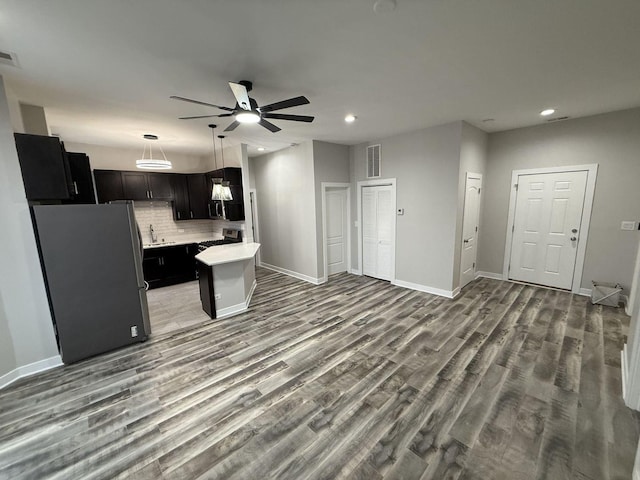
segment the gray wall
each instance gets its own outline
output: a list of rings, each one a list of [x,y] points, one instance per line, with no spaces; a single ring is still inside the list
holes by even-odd
[[[381,178],[397,178],[397,208],[405,208],[405,215],[397,216],[396,245],[396,279],[429,287],[449,290],[453,289],[454,248],[456,243],[456,223],[459,175],[460,144],[462,121],[443,125],[373,141],[351,147],[350,151],[352,188],[353,192],[352,211],[356,213],[357,182],[366,180],[366,146],[376,144],[381,144]],[[358,260],[357,231],[352,225],[352,267],[357,270]]]
[[[620,282],[628,293],[632,280],[634,260],[638,242],[638,232],[620,230],[621,220],[640,220],[640,108],[492,134],[489,138],[489,151],[485,187],[478,261],[480,270],[501,274],[505,248],[507,221],[512,170],[528,168],[599,163],[592,216],[582,281],[582,288],[591,288],[590,280]]]
[[[0,354],[0,375],[16,368],[56,356],[58,353],[32,226],[19,166],[3,81],[0,76],[0,217],[2,221],[3,233],[0,237],[0,324],[0,348],[14,354]],[[12,341],[12,348],[8,346],[8,341]]]
[[[342,145],[313,140],[313,149],[314,175],[315,182],[316,222],[317,239],[316,243],[317,247],[317,265],[318,277],[324,277],[323,234],[322,223],[323,219],[322,210],[322,188],[321,184],[324,182],[332,182],[349,183],[350,179],[349,147]],[[352,216],[354,219],[356,214],[354,210]]]
[[[250,169],[254,178],[258,204],[259,230],[261,247],[261,262],[289,270],[315,279],[319,277],[317,266],[315,192],[313,156],[313,143],[309,141],[296,146],[249,159]]]
[[[456,231],[456,240],[454,254],[454,260],[453,283],[454,288],[460,286],[460,265],[462,241],[463,241],[462,234],[466,179],[466,172],[483,174],[483,182],[485,177],[487,157],[488,137],[487,133],[465,122],[462,122],[460,145],[460,163],[457,204]],[[482,224],[480,220],[480,228],[482,228]]]

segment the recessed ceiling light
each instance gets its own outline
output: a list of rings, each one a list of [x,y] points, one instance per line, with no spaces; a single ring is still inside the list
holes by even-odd
[[[391,13],[396,9],[397,5],[396,0],[377,0],[373,7],[374,12],[377,14]]]
[[[540,115],[543,116],[548,116],[553,114],[554,112],[555,114],[555,109],[549,108],[551,109],[546,109],[540,112]]]
[[[267,150],[263,147],[258,147],[257,150],[260,151],[264,151]]]
[[[353,123],[357,118],[356,116],[352,114],[349,114],[345,116],[344,121],[348,123]]]

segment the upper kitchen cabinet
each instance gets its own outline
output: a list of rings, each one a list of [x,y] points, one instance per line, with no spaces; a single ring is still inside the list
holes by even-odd
[[[210,198],[214,178],[221,178],[225,181],[229,182],[233,200],[224,202],[212,200],[210,204],[210,218],[220,219],[221,218],[232,221],[241,221],[245,219],[242,180],[242,172],[241,168],[235,167],[226,167],[226,168],[213,171],[207,174],[208,179],[207,190]],[[224,210],[224,218],[222,215]]]
[[[86,154],[82,153],[69,152],[67,154],[74,190],[73,199],[64,203],[85,204],[92,204],[96,202],[89,158]]]
[[[97,194],[98,203],[107,203],[111,201],[122,200],[126,199],[124,192],[121,171],[105,170],[93,170]]]
[[[27,199],[34,201],[71,200],[75,192],[68,161],[65,154],[64,149],[58,138],[38,135],[16,133],[14,136]]]
[[[203,219],[209,219],[209,214],[208,201],[210,197],[210,192],[207,192],[207,179],[205,174],[173,174],[173,190],[174,204],[173,202],[174,218],[178,220]]]
[[[122,171],[122,180],[125,198],[129,200],[170,200],[172,196],[171,174],[136,172]]]

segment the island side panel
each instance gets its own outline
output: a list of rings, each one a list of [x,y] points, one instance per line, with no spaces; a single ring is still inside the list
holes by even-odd
[[[221,317],[240,312],[246,309],[245,298],[245,277],[246,264],[252,260],[244,260],[235,262],[216,265],[212,266],[213,272],[213,288],[217,297],[215,301],[216,317]]]
[[[203,309],[212,319],[216,318],[216,308],[214,296],[214,284],[212,267],[206,265],[200,262],[197,262],[199,281],[200,297]]]

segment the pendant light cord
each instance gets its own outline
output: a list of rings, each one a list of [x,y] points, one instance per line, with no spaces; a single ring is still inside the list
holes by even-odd
[[[214,163],[214,169],[217,169],[217,158],[215,144],[215,130],[213,127],[211,128],[212,134],[213,153]]]

